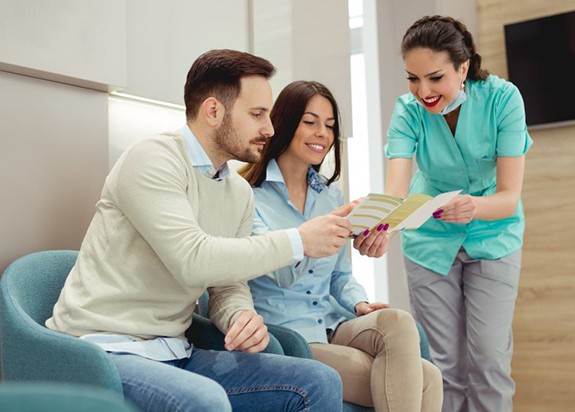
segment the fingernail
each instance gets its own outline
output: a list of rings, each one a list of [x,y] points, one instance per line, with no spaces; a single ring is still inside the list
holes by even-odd
[[[442,213],[443,211],[443,209],[439,209],[432,214],[436,215],[436,214],[438,215]]]
[[[370,233],[369,229],[366,229],[363,233],[364,236],[366,236]]]
[[[380,232],[384,227],[384,225],[383,224],[379,224],[377,228],[377,231]]]
[[[389,224],[387,222],[383,228],[383,230],[387,230],[389,228]]]
[[[437,219],[441,217],[441,212],[437,213],[434,213],[433,216],[436,220]]]

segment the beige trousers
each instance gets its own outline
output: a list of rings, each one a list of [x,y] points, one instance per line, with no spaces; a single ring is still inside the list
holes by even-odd
[[[363,406],[373,406],[376,411],[395,412],[441,412],[443,397],[442,378],[439,369],[420,357],[419,336],[413,317],[407,312],[397,309],[383,309],[341,323],[331,338],[329,344],[313,343],[310,347],[314,358],[338,370],[343,382],[343,400]]]

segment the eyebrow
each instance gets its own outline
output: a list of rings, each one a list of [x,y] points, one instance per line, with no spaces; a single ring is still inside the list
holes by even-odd
[[[424,77],[431,77],[440,73],[438,72],[441,72],[441,69],[425,75]],[[407,74],[411,76],[418,77],[415,74],[411,73],[410,72],[406,70]]]
[[[320,117],[320,116],[312,112],[307,111],[303,113],[303,115],[307,114],[310,115],[314,116],[314,117],[319,119]],[[326,119],[326,121],[333,120],[335,120],[335,117],[330,117]]]
[[[257,107],[252,107],[248,110],[253,111],[258,111],[269,112],[270,110],[269,108],[265,107],[261,107],[255,106]]]

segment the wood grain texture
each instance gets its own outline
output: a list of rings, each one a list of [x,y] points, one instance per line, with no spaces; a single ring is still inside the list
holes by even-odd
[[[565,412],[575,410],[575,126],[530,131],[534,144],[527,156],[523,195],[523,201],[526,217],[526,231],[523,252],[523,266],[514,321],[515,351],[513,361],[513,376],[517,385],[514,410],[520,412]],[[504,24],[575,10],[575,0],[478,0],[478,32],[475,37],[485,67],[492,73],[507,78],[503,29]],[[573,74],[562,74],[558,66],[556,87],[560,88],[564,76],[572,77]]]

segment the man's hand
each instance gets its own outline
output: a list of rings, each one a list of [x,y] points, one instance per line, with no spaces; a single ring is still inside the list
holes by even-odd
[[[228,331],[225,337],[225,348],[230,351],[235,350],[251,353],[255,353],[260,352],[266,348],[270,340],[267,328],[263,321],[263,317],[249,310],[244,310],[235,321]]]
[[[298,227],[302,239],[304,250],[304,255],[313,258],[318,258],[330,256],[338,252],[339,248],[345,244],[347,238],[351,232],[351,225],[348,219],[341,217],[348,214],[348,210],[345,206],[335,210],[330,214],[317,217],[309,220]]]
[[[386,232],[390,224],[380,224],[375,230],[371,231],[367,230],[356,236],[353,242],[353,247],[359,251],[360,255],[365,256],[378,258],[382,256],[387,250],[391,236],[391,235]]]
[[[357,316],[362,316],[381,309],[388,308],[390,307],[390,305],[385,303],[379,302],[370,303],[364,302],[360,302],[355,305],[355,311]]]

